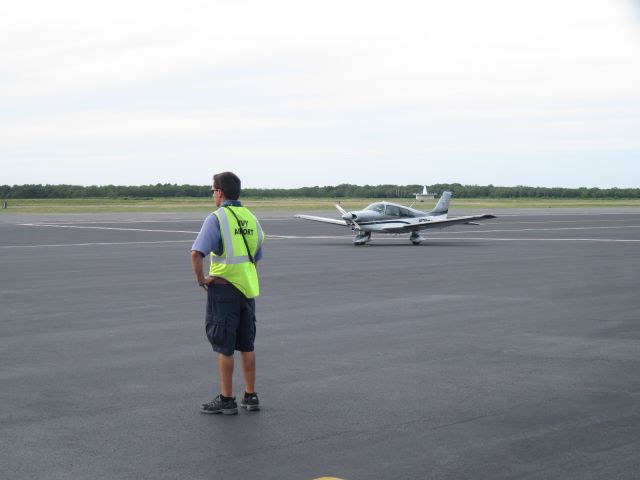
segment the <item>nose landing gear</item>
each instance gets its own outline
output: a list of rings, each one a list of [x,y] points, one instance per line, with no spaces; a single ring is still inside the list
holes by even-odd
[[[353,241],[354,245],[358,246],[363,245],[371,241],[371,233],[369,232],[361,232],[363,233],[358,233],[355,237]]]

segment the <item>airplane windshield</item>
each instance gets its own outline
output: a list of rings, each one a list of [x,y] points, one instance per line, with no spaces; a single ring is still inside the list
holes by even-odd
[[[375,203],[370,205],[364,210],[370,211],[374,211],[379,213],[384,214],[384,204],[382,203]]]
[[[398,207],[394,205],[386,205],[385,215],[388,216],[399,216],[400,212]]]

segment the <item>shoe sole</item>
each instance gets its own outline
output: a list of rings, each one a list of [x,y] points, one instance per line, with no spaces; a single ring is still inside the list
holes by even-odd
[[[239,413],[237,408],[232,408],[234,409],[229,409],[213,410],[209,410],[201,409],[200,412],[204,414],[216,414],[231,415]]]
[[[258,411],[260,410],[260,406],[258,405],[240,405],[240,406],[248,411]]]

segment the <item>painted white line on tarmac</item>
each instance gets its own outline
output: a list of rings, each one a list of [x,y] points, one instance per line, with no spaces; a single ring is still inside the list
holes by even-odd
[[[198,231],[171,230],[151,229],[130,228],[114,227],[105,227],[89,226],[67,225],[58,224],[28,223],[18,224],[18,226],[26,226],[45,227],[60,228],[83,229],[108,230],[125,231],[157,232],[162,233],[183,233],[198,234]]]
[[[611,243],[639,243],[640,239],[605,239],[583,238],[507,238],[485,237],[439,237],[437,238],[426,238],[424,242],[427,244],[432,240],[465,241],[530,242],[588,242]],[[193,239],[185,240],[147,241],[115,242],[102,242],[58,244],[20,245],[0,245],[0,249],[42,248],[59,247],[104,246],[132,245],[147,244],[193,243]],[[285,236],[271,235],[266,238],[277,240],[284,240],[288,239],[299,240],[325,239],[326,240],[343,240],[350,239],[352,236]],[[380,237],[381,240],[388,240],[407,241],[406,237],[387,236],[389,237]]]
[[[0,249],[9,249],[32,248],[68,247],[92,246],[119,245],[153,244],[182,243],[193,243],[193,238],[188,240],[178,240],[156,241],[143,241],[121,242],[103,242],[83,243],[61,244],[31,245],[10,245],[0,246]]]
[[[116,219],[114,220],[105,219],[101,220],[82,220],[48,221],[42,223],[49,225],[55,225],[76,224],[80,225],[103,224],[120,224],[143,223],[188,223],[201,222],[203,219],[195,219],[191,220],[181,219],[151,220],[140,219],[120,220]],[[19,225],[30,225],[28,224],[16,224]]]
[[[99,220],[79,220],[57,221],[51,221],[31,224],[27,223],[21,223],[16,225],[53,225],[51,226],[75,224],[76,225],[110,224],[122,224],[153,223],[200,223],[205,219],[204,218],[192,219],[176,219],[154,220],[139,219],[119,220],[118,219],[112,220],[107,219]],[[284,220],[288,221],[299,220],[299,219],[291,217],[292,218],[286,217],[279,218],[258,218],[259,222],[266,221],[277,221]]]
[[[424,243],[427,243],[432,240],[448,240],[471,241],[523,241],[527,242],[546,241],[553,241],[564,242],[568,241],[583,242],[640,242],[640,239],[608,239],[586,238],[510,238],[488,237],[425,237]],[[305,236],[283,235],[268,235],[267,238],[276,239],[349,239],[353,236]],[[383,236],[381,235],[374,238],[377,240],[390,240],[407,241],[409,237],[403,236],[393,236],[389,235]]]
[[[85,226],[41,223],[24,223],[16,225],[21,226],[48,227],[57,228],[86,229],[105,230],[126,231],[156,232],[161,233],[181,233],[198,234],[200,231],[173,230],[112,227]],[[508,233],[532,231],[559,231],[582,230],[615,229],[631,229],[640,228],[640,225],[622,225],[618,226],[600,226],[576,227],[531,228],[482,230],[482,233]],[[424,233],[430,235],[437,235],[444,234],[444,232],[430,231]],[[455,233],[461,235],[477,233],[477,231],[470,231],[464,232],[460,231]],[[273,238],[285,238],[288,236],[275,236],[274,234]],[[324,238],[321,235],[314,238]],[[289,238],[297,238],[295,235]]]
[[[264,235],[269,239],[344,239],[353,238],[353,235],[331,236],[311,236],[289,235]],[[383,236],[379,238],[384,238]]]
[[[432,240],[459,240],[480,241],[478,240],[487,241],[511,241],[516,242],[520,241],[531,242],[600,242],[606,243],[609,242],[613,243],[622,242],[620,243],[636,242],[640,242],[640,239],[612,239],[590,238],[507,238],[485,237],[437,237]],[[424,240],[428,242],[430,238]]]
[[[547,231],[561,231],[584,230],[599,230],[603,229],[612,230],[634,228],[640,228],[640,225],[634,226],[625,225],[623,226],[602,226],[580,227],[564,227],[542,228],[507,229],[486,230],[482,230],[482,233],[508,233],[532,231],[536,232]],[[477,233],[477,231],[469,231],[465,232],[457,231],[454,233],[463,235],[468,233],[470,234]],[[444,232],[425,232],[425,234],[432,235],[444,234]]]
[[[590,216],[588,217],[599,216],[634,215],[639,215],[637,207],[625,207],[627,208],[634,209],[634,211],[624,212],[577,212],[555,213],[546,212],[543,208],[538,211],[532,210],[513,213],[504,213],[499,210],[501,209],[482,209],[481,211],[496,213],[498,218],[509,217],[522,217],[535,216],[533,217],[542,216],[547,217],[578,216]],[[456,215],[462,216],[457,211]],[[518,210],[518,208],[513,208],[513,210]]]
[[[603,239],[581,238],[556,239],[548,238],[506,238],[484,237],[466,237],[466,233],[477,235],[478,231],[454,232],[462,237],[442,237],[443,233],[451,236],[451,232],[425,232],[427,236],[425,242],[432,239],[445,240],[521,241],[542,241],[613,242],[627,243],[632,242],[640,242],[640,239]],[[163,233],[181,233],[198,234],[198,231],[148,229],[67,225],[61,225],[37,223],[18,224],[24,226],[82,229],[150,232]],[[561,231],[586,230],[640,228],[640,226],[597,226],[595,227],[570,227],[548,228],[507,229],[493,230],[483,230],[482,233],[511,233],[531,231]],[[340,239],[351,238],[351,235],[332,236],[322,235],[265,235],[269,239]],[[40,247],[57,246],[111,245],[145,243],[170,243],[170,241],[159,241],[155,242],[122,242],[100,243],[72,244],[48,245],[39,245]],[[403,240],[408,239],[402,234],[380,234],[380,239]],[[39,246],[4,246],[0,248],[31,248]]]
[[[573,220],[548,220],[535,220],[509,221],[495,222],[497,221],[490,222],[482,221],[481,225],[498,225],[527,224],[549,224],[558,223],[562,224],[579,223],[584,223],[587,221],[585,219]],[[628,219],[594,219],[590,222],[597,223],[622,222],[626,222]]]

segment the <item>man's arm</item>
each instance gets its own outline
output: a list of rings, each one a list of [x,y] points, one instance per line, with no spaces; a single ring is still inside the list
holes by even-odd
[[[203,271],[204,261],[204,257],[213,252],[219,255],[222,250],[222,241],[220,236],[219,225],[217,218],[214,214],[210,214],[205,220],[197,237],[191,249],[191,258],[192,268],[199,286],[201,286],[206,290],[210,281],[210,277],[205,277]]]
[[[198,251],[192,250],[191,253],[191,260],[192,268],[196,278],[198,285],[202,287],[206,290],[208,289],[208,283],[203,272],[204,263],[202,254]]]

